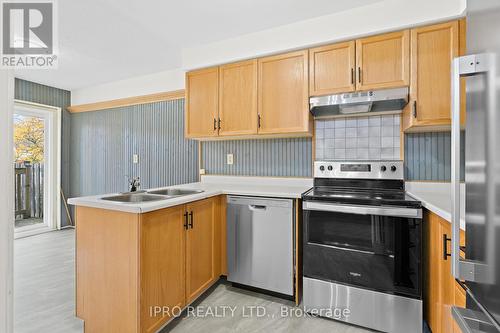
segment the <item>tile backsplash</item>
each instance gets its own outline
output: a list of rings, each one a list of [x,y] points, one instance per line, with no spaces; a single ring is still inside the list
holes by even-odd
[[[315,155],[315,160],[401,160],[400,151],[400,114],[395,115],[390,115],[344,118],[340,118],[315,121],[316,130]]]

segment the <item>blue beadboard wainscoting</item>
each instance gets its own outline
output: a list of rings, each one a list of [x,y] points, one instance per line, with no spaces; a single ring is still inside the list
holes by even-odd
[[[405,176],[406,180],[415,181],[450,181],[451,177],[451,136],[450,132],[435,132],[431,133],[411,133],[405,135]],[[462,134],[461,156],[464,157],[464,135]],[[464,158],[462,161],[461,175],[462,181],[464,178]]]
[[[301,177],[312,177],[312,138],[280,138],[275,139],[234,140],[226,141],[211,141],[202,143],[202,168],[204,168],[207,174],[254,176]],[[234,165],[227,165],[227,154],[233,154],[234,160]]]
[[[125,191],[128,189],[127,177],[140,177],[142,188],[151,188],[198,181],[198,142],[184,138],[184,99],[122,107],[106,110],[73,114],[71,124],[71,196],[78,196]],[[138,154],[138,163],[133,163],[133,154]]]

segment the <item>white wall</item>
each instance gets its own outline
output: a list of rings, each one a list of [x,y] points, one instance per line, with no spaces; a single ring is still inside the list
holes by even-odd
[[[291,50],[379,33],[456,18],[463,15],[466,7],[465,0],[384,0],[374,4],[266,30],[204,45],[183,49],[182,54],[182,69],[173,70],[95,86],[72,91],[72,104],[76,105],[126,97],[142,95],[184,88],[184,76],[185,70],[199,68]]]
[[[387,0],[337,13],[302,21],[287,25],[213,43],[184,49],[182,54],[183,68],[187,70],[224,63],[301,48],[343,40],[346,40],[368,35],[455,18],[463,15],[466,7],[465,0]]]
[[[13,310],[12,306],[13,266],[14,208],[14,171],[12,163],[13,159],[13,135],[12,128],[13,120],[12,116],[14,92],[14,80],[11,71],[0,70],[0,143],[0,156],[3,156],[0,160],[0,187],[3,191],[0,195],[0,332],[4,332],[9,333],[13,331]]]
[[[127,79],[75,90],[71,91],[71,104],[76,105],[110,100],[128,97],[145,95],[162,92],[184,89],[184,70],[178,70],[164,71],[148,75],[140,76]]]

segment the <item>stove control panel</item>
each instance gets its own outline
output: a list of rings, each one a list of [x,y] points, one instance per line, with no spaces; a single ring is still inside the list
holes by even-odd
[[[315,161],[314,166],[314,178],[348,178],[371,179],[391,179],[404,180],[404,172],[403,161],[398,160],[394,161]]]

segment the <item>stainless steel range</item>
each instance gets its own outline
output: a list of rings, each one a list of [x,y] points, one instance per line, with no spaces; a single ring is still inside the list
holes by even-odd
[[[307,311],[350,323],[385,332],[422,332],[422,210],[420,202],[406,195],[404,190],[403,161],[365,161],[347,162],[317,161],[314,167],[314,187],[302,195],[304,220],[303,235],[303,304]],[[341,309],[345,311],[341,317],[337,315]]]

